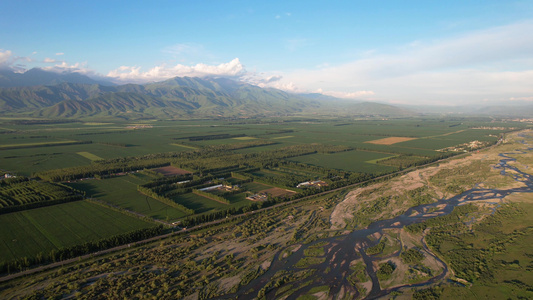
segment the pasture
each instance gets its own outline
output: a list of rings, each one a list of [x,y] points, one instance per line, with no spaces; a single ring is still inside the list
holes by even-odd
[[[130,231],[154,226],[154,224],[123,214],[100,205],[84,201],[74,202],[0,215],[0,236],[2,236],[2,243],[0,243],[0,259],[4,262],[23,257],[32,257],[40,253],[47,253],[55,249],[59,249],[91,241],[95,241]]]

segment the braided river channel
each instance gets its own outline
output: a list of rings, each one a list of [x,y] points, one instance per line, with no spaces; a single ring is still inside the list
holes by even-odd
[[[533,193],[533,177],[510,163],[517,160],[512,155],[533,153],[533,148],[525,140],[532,141],[533,137],[524,132],[518,136],[524,139],[519,142],[524,145],[523,149],[498,154],[501,158],[493,168],[500,170],[500,174],[504,176],[510,175],[517,181],[521,182],[524,186],[507,189],[484,189],[477,186],[460,194],[447,199],[442,199],[434,203],[409,208],[405,213],[391,219],[377,221],[362,229],[357,229],[346,235],[322,239],[303,245],[286,259],[280,260],[281,250],[275,255],[268,270],[245,286],[241,287],[237,293],[223,296],[222,298],[253,299],[258,297],[258,290],[265,286],[277,272],[283,270],[296,272],[301,271],[296,265],[304,256],[304,251],[310,247],[316,246],[318,243],[325,244],[325,261],[312,267],[314,271],[313,275],[292,283],[296,288],[287,299],[296,299],[303,295],[307,295],[313,287],[322,286],[329,286],[329,296],[350,293],[356,298],[360,292],[347,280],[346,275],[350,273],[350,262],[362,258],[366,267],[366,271],[372,282],[372,287],[364,299],[373,299],[385,296],[406,287],[427,287],[447,279],[450,272],[448,265],[434,255],[422,239],[422,244],[429,255],[433,255],[435,260],[440,264],[441,272],[421,283],[398,286],[386,289],[381,288],[373,266],[375,262],[382,261],[384,257],[375,258],[366,254],[365,249],[378,243],[375,239],[370,239],[369,236],[376,235],[381,236],[384,230],[402,228],[407,225],[422,222],[433,217],[449,214],[456,206],[474,201],[490,200],[494,207],[492,213],[497,209],[506,196],[512,193]],[[276,299],[276,292],[280,287],[273,287],[265,293],[266,299]],[[398,252],[389,256],[398,256]],[[527,171],[529,166],[523,166]]]

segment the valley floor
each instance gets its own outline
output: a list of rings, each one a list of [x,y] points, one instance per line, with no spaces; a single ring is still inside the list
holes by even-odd
[[[102,257],[85,259],[53,270],[0,284],[0,299],[26,298],[31,299],[49,298],[104,299],[130,298],[145,299],[235,299],[341,299],[390,297],[423,299],[438,298],[533,298],[533,254],[529,247],[533,242],[533,192],[531,169],[533,165],[533,134],[530,130],[508,135],[504,143],[470,155],[411,172],[403,176],[346,192],[336,192],[268,210],[250,217],[245,216],[193,233],[175,236],[150,244],[128,248]]]

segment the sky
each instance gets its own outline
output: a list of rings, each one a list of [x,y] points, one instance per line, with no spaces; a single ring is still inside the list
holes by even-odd
[[[178,1],[79,1],[1,0],[0,5],[0,68],[23,72],[35,67],[58,72],[78,72],[96,78],[106,78],[117,83],[141,83],[159,81],[178,76],[212,76],[227,77],[264,87],[272,87],[291,92],[304,93],[318,92],[336,97],[399,104],[427,105],[508,104],[526,101],[533,102],[533,1],[311,1]]]

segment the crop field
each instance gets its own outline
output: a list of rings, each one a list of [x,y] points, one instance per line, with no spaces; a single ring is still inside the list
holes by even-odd
[[[88,196],[104,201],[113,205],[151,217],[156,219],[172,221],[184,217],[185,213],[180,210],[147,196],[143,195],[135,189],[138,185],[146,182],[137,176],[130,175],[100,180],[86,180],[68,184],[72,187],[86,192]]]
[[[161,174],[165,176],[173,176],[177,175],[190,174],[191,172],[178,168],[171,166],[166,166],[168,167],[163,167],[152,170],[154,171]]]
[[[347,151],[345,152],[330,154],[314,154],[302,156],[290,159],[292,161],[319,166],[327,167],[333,169],[346,170],[356,172],[369,172],[367,173],[375,172],[377,173],[391,171],[395,169],[391,167],[378,165],[366,161],[374,161],[392,156],[387,153],[382,153],[363,151]]]
[[[7,120],[1,125],[7,133],[0,136],[0,147],[4,147],[0,156],[0,164],[4,170],[27,176],[35,172],[51,169],[85,165],[97,157],[108,159],[157,153],[191,151],[202,146],[232,144],[257,138],[274,141],[278,144],[237,150],[241,153],[255,153],[272,150],[291,145],[318,143],[334,145],[342,145],[362,149],[429,156],[434,156],[438,154],[432,150],[453,146],[473,140],[488,141],[495,141],[503,129],[473,129],[490,126],[494,128],[507,128],[525,126],[519,123],[491,123],[482,121],[434,119],[408,119],[403,120],[325,120],[280,122],[253,124],[233,124],[223,121],[149,121],[146,128],[131,129],[131,123],[76,123],[33,125],[10,124]],[[365,142],[393,137],[418,138],[419,139],[390,145],[376,145]],[[188,137],[222,134],[233,135],[245,135],[239,137],[189,142]],[[40,147],[11,149],[9,148],[32,145]],[[78,142],[90,142],[90,144],[72,145],[67,143]],[[90,153],[95,156],[85,157],[77,153]]]
[[[271,186],[259,183],[252,182],[250,183],[246,183],[242,185],[243,189],[255,193],[271,188]]]
[[[224,210],[229,208],[235,204],[230,197],[225,197],[230,200],[232,204],[231,205],[227,204],[221,203],[217,201],[191,193],[173,196],[172,195],[171,199],[180,204],[188,208],[195,210],[196,213],[204,213],[217,210]],[[239,203],[243,200],[238,200]]]
[[[314,177],[318,177],[323,176],[323,173],[308,171],[309,170],[305,171],[299,170],[288,167],[277,167],[272,169],[281,174],[289,174],[300,175],[312,178]]]
[[[288,146],[281,143],[276,144],[273,144],[264,146],[239,149],[234,152],[239,153],[244,153],[242,154],[251,153],[256,153],[261,152],[272,151],[286,146]],[[277,142],[277,140],[272,140],[275,141]]]
[[[194,147],[192,146],[186,145],[175,143],[171,143],[170,145],[184,148],[189,149],[198,149],[198,147]]]
[[[70,246],[90,241],[94,241],[138,229],[151,227],[155,225],[136,218],[114,211],[102,206],[85,201],[77,201],[68,203],[7,214],[0,215],[0,236],[2,236],[2,243],[0,243],[0,258],[4,261],[25,257],[31,257],[41,252],[46,253],[52,250]]]
[[[259,171],[254,171],[250,173],[253,175],[259,177],[277,176],[284,175],[282,174],[284,173],[271,170],[257,170]]]
[[[102,158],[89,152],[78,152],[76,153],[92,161],[101,160]]]
[[[56,146],[69,145],[77,143],[77,141],[45,141],[43,142],[24,143],[16,144],[4,144],[0,145],[0,150],[17,149],[29,148],[50,147]]]

